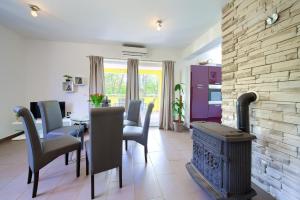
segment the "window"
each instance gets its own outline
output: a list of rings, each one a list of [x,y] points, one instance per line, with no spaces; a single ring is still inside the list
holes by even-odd
[[[146,112],[148,104],[151,102],[155,103],[151,117],[151,126],[158,126],[159,116],[160,99],[161,89],[161,81],[162,73],[161,64],[156,62],[140,62],[139,67],[139,95],[142,102],[141,111],[141,118],[143,123],[144,116]],[[125,59],[124,61],[110,60],[106,59],[104,65],[105,92],[105,93],[111,101],[111,106],[125,106],[126,91],[127,73],[127,62]]]
[[[107,61],[109,62],[105,62],[104,67],[105,91],[105,95],[107,95],[111,101],[111,105],[114,106],[125,106],[126,91],[127,73],[126,62],[117,62]]]
[[[139,92],[140,100],[142,100],[142,119],[144,119],[144,115],[146,112],[147,107],[150,102],[154,102],[154,106],[151,117],[151,126],[158,126],[159,124],[159,110],[160,106],[161,86],[161,79],[162,75],[161,64],[159,63],[154,62],[148,63],[142,62],[140,63],[139,72],[139,88],[140,86]]]

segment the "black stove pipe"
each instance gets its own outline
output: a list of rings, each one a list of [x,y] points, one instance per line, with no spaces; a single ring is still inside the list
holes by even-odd
[[[249,127],[249,107],[250,103],[255,101],[257,99],[257,95],[253,92],[249,92],[249,93],[242,94],[237,100],[237,128],[245,132],[250,132]]]

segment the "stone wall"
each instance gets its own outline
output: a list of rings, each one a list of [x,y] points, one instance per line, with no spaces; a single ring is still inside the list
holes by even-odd
[[[223,41],[222,45],[223,83],[222,91],[223,97],[223,112],[222,123],[236,128],[236,99],[242,93],[253,90],[259,93],[259,101],[250,106],[250,115],[251,132],[256,135],[257,139],[253,144],[252,165],[252,181],[277,198],[289,200],[300,199],[300,0],[232,0],[223,8],[222,33]],[[275,12],[279,13],[279,20],[271,26],[266,24],[266,18]]]

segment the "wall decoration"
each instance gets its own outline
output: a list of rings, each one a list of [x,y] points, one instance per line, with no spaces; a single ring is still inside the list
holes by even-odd
[[[84,82],[83,77],[75,77],[75,85],[84,85]]]
[[[62,77],[64,77],[66,82],[70,81],[74,78],[73,77],[69,75],[65,75]]]
[[[272,25],[273,24],[278,20],[279,16],[277,13],[273,13],[272,15],[267,17],[266,22],[268,25]]]
[[[73,81],[65,81],[67,82],[63,82],[63,91],[68,92],[74,92],[74,85]]]

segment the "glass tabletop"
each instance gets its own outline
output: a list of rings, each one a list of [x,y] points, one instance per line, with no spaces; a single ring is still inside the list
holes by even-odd
[[[83,116],[75,115],[71,115],[70,118],[72,121],[77,122],[81,122],[82,123],[90,121],[89,120],[89,116]]]

